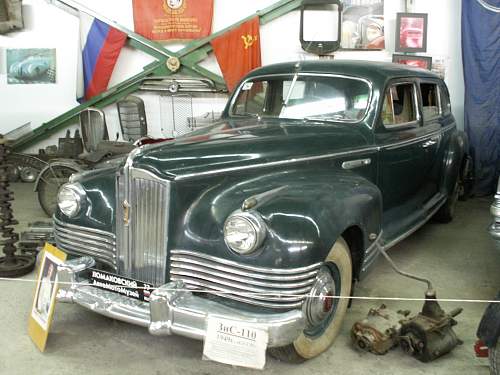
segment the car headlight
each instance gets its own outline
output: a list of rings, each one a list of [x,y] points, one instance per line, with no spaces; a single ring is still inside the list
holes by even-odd
[[[249,254],[256,250],[261,246],[266,234],[266,227],[264,221],[257,212],[239,212],[232,215],[227,219],[224,225],[224,238],[227,245],[234,251],[240,254]]]
[[[60,188],[57,199],[59,208],[63,214],[69,217],[73,217],[80,211],[85,196],[85,192],[82,186],[78,183],[66,183]]]

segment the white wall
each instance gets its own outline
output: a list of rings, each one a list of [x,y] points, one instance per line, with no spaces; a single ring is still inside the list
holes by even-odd
[[[23,8],[27,27],[24,31],[0,36],[0,132],[4,133],[30,122],[33,128],[75,106],[76,76],[79,32],[78,31],[78,18],[40,0],[25,0]],[[463,86],[460,39],[460,0],[413,0],[410,11],[429,13],[428,46],[428,55],[446,60],[446,81],[450,90],[453,108],[459,127],[463,128]],[[23,85],[6,85],[5,48],[46,48],[57,48],[57,84]],[[261,28],[262,58],[264,64],[290,60],[318,58],[302,51],[298,38],[299,28],[299,12],[295,11]],[[213,31],[220,30],[245,17],[276,2],[278,0],[255,0],[251,1],[215,0]],[[396,13],[404,10],[404,0],[385,0],[385,22],[386,50],[366,52],[338,52],[334,58],[390,61],[394,47],[394,34]],[[85,0],[85,5],[131,29],[133,28],[133,20],[131,0]],[[110,82],[113,85],[142,70],[143,66],[152,61],[152,57],[128,48],[122,52]],[[201,64],[214,72],[220,73],[216,60],[212,55]],[[178,43],[167,47],[175,50],[182,48]],[[51,140],[40,145],[55,143]]]
[[[413,12],[428,13],[428,23],[427,52],[425,55],[432,56],[433,60],[442,59],[445,61],[445,80],[450,92],[453,113],[460,129],[464,130],[464,89],[463,70],[461,48],[461,6],[462,0],[413,0],[414,5],[409,10]]]

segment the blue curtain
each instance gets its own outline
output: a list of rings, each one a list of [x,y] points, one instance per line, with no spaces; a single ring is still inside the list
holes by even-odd
[[[500,171],[500,0],[462,0],[462,48],[465,89],[465,130],[468,136],[472,155],[474,159],[476,182],[474,190],[475,195],[484,195],[491,194],[496,188],[496,184]]]

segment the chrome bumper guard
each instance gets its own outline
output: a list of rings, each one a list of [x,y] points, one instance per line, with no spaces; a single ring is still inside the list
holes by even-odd
[[[174,334],[200,340],[205,340],[207,321],[210,316],[237,321],[255,328],[266,330],[269,336],[268,347],[274,347],[283,346],[291,343],[298,337],[305,327],[305,319],[301,310],[292,310],[287,312],[268,314],[243,311],[209,300],[194,295],[186,289],[182,281],[176,281],[168,283],[156,289],[151,293],[150,302],[143,302],[115,293],[99,289],[90,285],[86,279],[79,277],[80,273],[95,265],[93,258],[86,256],[68,261],[58,267],[58,278],[60,285],[57,297],[58,301],[68,303],[75,303],[103,315],[119,320],[148,328],[151,335],[170,335]]]

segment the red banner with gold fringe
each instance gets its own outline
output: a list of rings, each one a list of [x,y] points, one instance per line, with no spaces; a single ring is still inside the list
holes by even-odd
[[[149,39],[159,41],[196,39],[205,37],[211,34],[213,10],[213,0],[132,0],[135,32]]]
[[[228,90],[232,91],[241,78],[246,75],[249,71],[261,66],[260,26],[259,17],[257,16],[248,21],[243,23],[236,28],[212,40],[211,43],[217,60],[220,67],[227,86]]]

